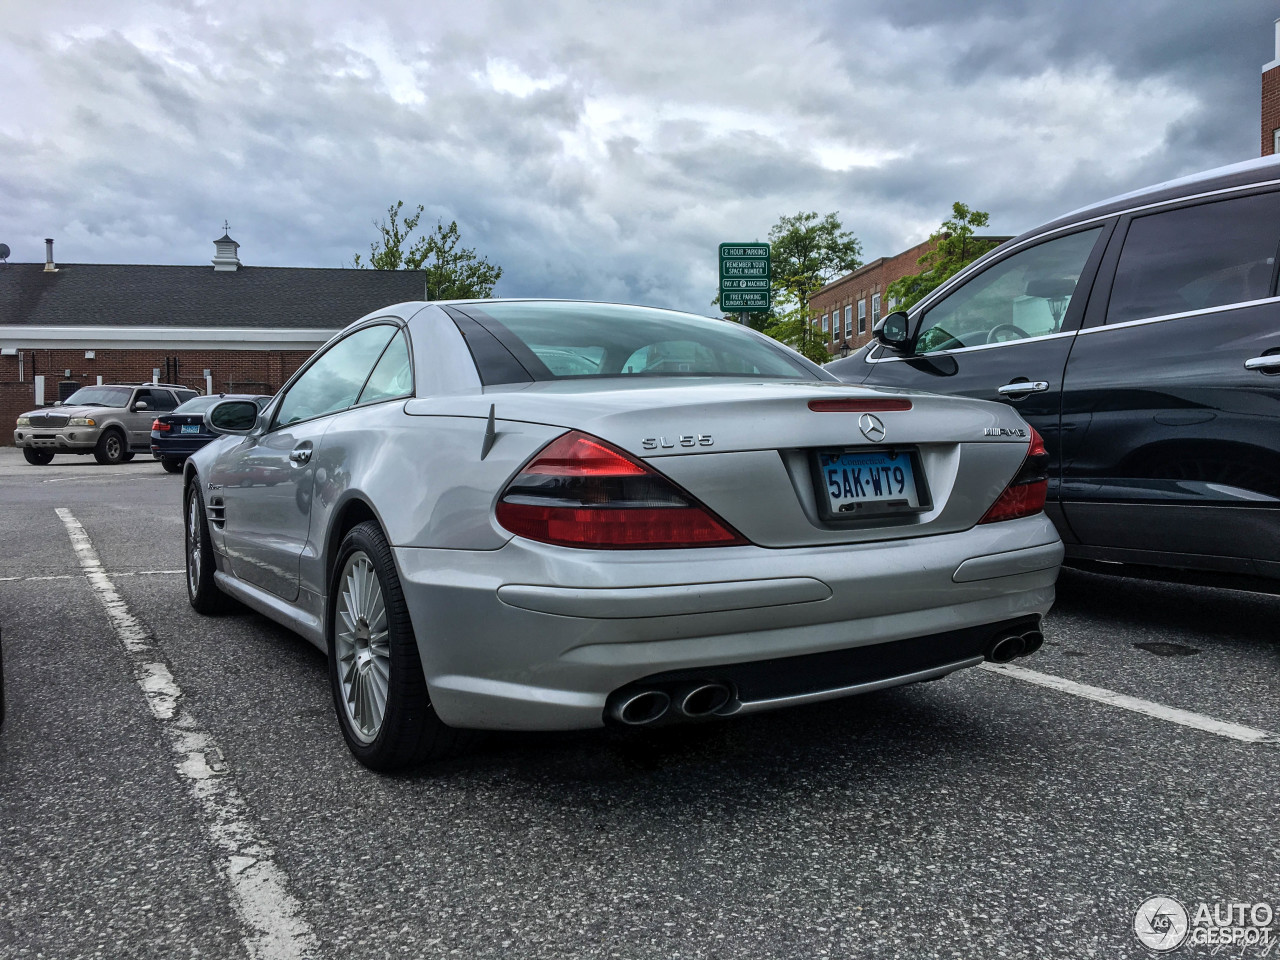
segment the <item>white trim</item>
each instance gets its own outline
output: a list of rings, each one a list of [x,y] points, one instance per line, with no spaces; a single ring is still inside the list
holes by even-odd
[[[278,350],[316,350],[338,333],[338,329],[222,328],[96,326],[35,326],[0,325],[0,343],[27,349],[133,349]]]

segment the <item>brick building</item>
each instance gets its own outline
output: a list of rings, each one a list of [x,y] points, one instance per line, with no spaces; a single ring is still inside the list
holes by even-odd
[[[890,284],[901,277],[919,272],[918,258],[934,247],[933,241],[927,241],[891,257],[882,257],[822,287],[810,298],[810,309],[821,340],[832,354],[840,356],[846,343],[851,351],[869,340],[872,327],[888,309],[885,292]]]
[[[49,239],[45,264],[0,264],[0,439],[11,444],[13,422],[22,411],[57,400],[75,385],[156,380],[182,384],[198,391],[272,393],[334,332],[368,312],[389,304],[425,298],[425,277],[423,272],[242,266],[236,242],[226,235],[215,242],[216,254],[210,267],[55,263]]]
[[[1265,156],[1280,153],[1280,18],[1275,23],[1275,59],[1262,67],[1261,86],[1261,155]]]

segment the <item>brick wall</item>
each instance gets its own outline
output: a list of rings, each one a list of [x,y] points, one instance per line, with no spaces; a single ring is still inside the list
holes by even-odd
[[[1274,131],[1280,128],[1280,65],[1261,74],[1261,156],[1274,155]]]
[[[312,351],[113,349],[97,349],[93,359],[86,358],[84,349],[23,350],[23,381],[19,382],[19,365],[17,356],[0,356],[0,442],[10,446],[13,441],[12,429],[17,416],[34,406],[34,375],[45,376],[45,402],[50,403],[58,399],[58,383],[67,378],[83,386],[96,384],[99,376],[107,383],[135,383],[151,380],[154,370],[159,368],[161,381],[182,384],[203,394],[205,390],[203,370],[210,369],[214,392],[262,393],[273,394],[312,355]]]
[[[832,317],[833,311],[838,312],[840,322],[838,330],[829,321],[827,334],[822,338],[832,355],[839,356],[843,339],[844,310],[847,305],[852,307],[852,332],[847,341],[851,351],[871,340],[872,321],[872,297],[878,294],[881,298],[881,318],[889,312],[885,291],[896,279],[919,272],[918,259],[933,247],[933,241],[927,241],[891,257],[879,259],[823,287],[810,299],[810,308],[820,336],[823,316]],[[858,334],[858,301],[865,301],[866,317],[864,333]]]

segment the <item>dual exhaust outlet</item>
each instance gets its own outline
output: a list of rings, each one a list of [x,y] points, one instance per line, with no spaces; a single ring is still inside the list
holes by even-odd
[[[992,640],[985,651],[985,659],[990,662],[1002,664],[1033,653],[1041,647],[1044,641],[1044,635],[1038,630],[1031,630],[1021,634],[1001,634]]]
[[[687,684],[677,687],[637,689],[611,699],[606,710],[608,717],[618,723],[628,726],[642,726],[654,724],[663,719],[697,719],[709,717],[728,706],[734,700],[734,693],[728,685],[717,681],[708,681],[703,683]]]

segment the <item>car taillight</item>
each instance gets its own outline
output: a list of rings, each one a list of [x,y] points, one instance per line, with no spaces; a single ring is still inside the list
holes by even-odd
[[[1042,438],[1034,428],[1030,428],[1031,434],[1026,457],[1014,478],[979,522],[983,524],[1030,516],[1043,510],[1047,493],[1047,471],[1049,458]]]
[[[608,549],[634,549],[740,545],[750,542],[669,480],[611,444],[575,430],[549,443],[506,487],[496,508],[497,521],[508,531],[528,539],[565,546]]]
[[[171,426],[168,422],[163,422],[159,419],[154,419],[151,430],[161,432],[168,432],[171,430]]]

